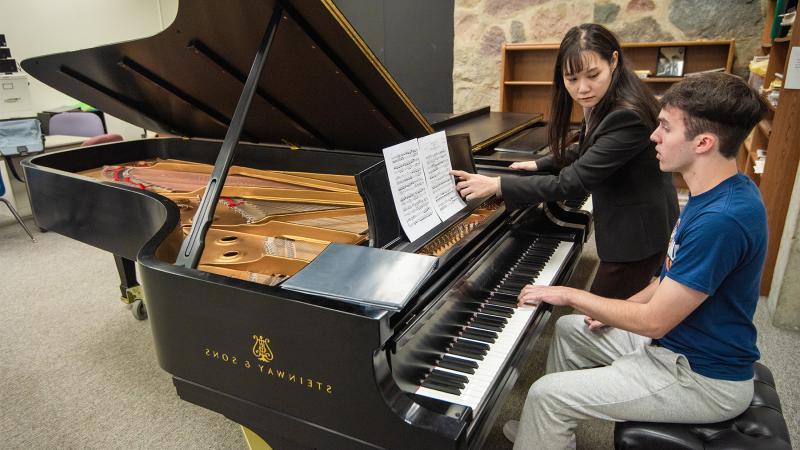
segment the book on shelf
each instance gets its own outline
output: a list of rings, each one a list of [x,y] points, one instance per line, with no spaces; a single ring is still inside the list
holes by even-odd
[[[684,76],[687,77],[698,76],[703,74],[721,72],[725,72],[725,68],[723,67],[718,67],[720,68],[716,68],[700,71],[685,73]]]
[[[766,160],[766,151],[763,149],[757,149],[756,153],[757,157],[753,163],[754,173],[758,174],[762,174],[763,172]]]

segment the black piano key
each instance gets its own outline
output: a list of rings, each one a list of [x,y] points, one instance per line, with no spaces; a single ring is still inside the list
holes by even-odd
[[[512,281],[506,280],[500,285],[503,290],[507,290],[512,291],[516,290],[518,292],[526,285],[530,284],[530,281],[526,282]]]
[[[534,272],[542,270],[548,263],[537,263],[521,262],[514,265],[510,266],[507,273],[517,275],[523,276]]]
[[[501,311],[506,311],[509,309],[513,309],[515,303],[514,301],[512,305],[512,299],[507,296],[506,297],[496,296],[494,292],[489,292],[484,299],[480,303],[480,310],[475,312],[480,312],[488,306],[490,305],[494,308],[505,308]],[[513,296],[515,298],[517,297]]]
[[[509,269],[507,278],[519,277],[520,278],[528,278],[537,275],[544,267],[544,265],[535,265],[537,266],[517,267],[513,267]]]
[[[498,287],[504,291],[516,292],[518,297],[520,291],[527,285],[531,284],[531,281],[527,281],[525,282],[512,282],[504,283]],[[512,301],[514,300],[506,298],[506,300]]]
[[[474,341],[478,341],[482,342],[486,344],[491,344],[498,339],[492,337],[481,334],[477,334],[469,330],[465,330],[461,333],[461,337],[473,340]],[[487,331],[489,330],[484,330]]]
[[[529,266],[527,267],[516,267],[512,268],[509,272],[512,276],[527,277],[525,278],[531,277],[535,277],[542,270],[544,266],[539,266],[535,267]]]
[[[535,275],[528,273],[511,272],[501,280],[501,284],[505,284],[509,282],[513,283],[530,284],[533,279]]]
[[[502,308],[499,312],[503,313],[507,312],[516,308],[518,303],[515,295],[513,299],[511,298],[506,298],[493,296],[489,296],[486,301],[486,305],[495,308]],[[488,310],[487,311],[485,307],[484,310],[478,312],[496,315],[498,316],[509,317],[504,314],[500,314],[497,312]]]
[[[465,331],[462,335],[462,337],[477,341],[483,342],[489,344],[496,342],[496,338],[493,338]]]
[[[493,298],[497,300],[516,301],[519,292],[511,288],[506,287],[504,283],[501,283],[492,288],[488,296]]]
[[[552,254],[557,246],[553,246],[548,244],[547,246],[539,246],[532,248],[528,249],[528,251],[523,256],[542,255]]]
[[[513,309],[489,304],[484,304],[484,307],[482,311],[483,313],[509,318],[513,315]]]
[[[434,381],[429,380],[431,379],[427,379],[422,382],[422,386],[431,389],[456,395],[460,395],[461,389],[452,386],[447,384],[441,384]]]
[[[536,264],[544,264],[548,262],[551,257],[551,254],[538,254],[536,255],[527,255],[521,258],[517,263]]]
[[[475,315],[476,320],[478,320],[489,323],[493,323],[498,325],[503,326],[508,322],[506,318],[501,317],[493,315],[490,315],[482,312]]]
[[[470,323],[471,326],[492,331],[499,332],[503,331],[504,326],[494,323],[479,320],[475,320]]]
[[[464,347],[458,346],[458,347],[454,345],[450,350],[449,353],[460,356],[477,360],[483,360],[484,358],[485,352],[481,352],[471,349]]]
[[[444,359],[440,361],[436,366],[465,373],[470,374],[474,374],[475,370],[474,368],[458,362],[454,362],[451,360],[457,360],[457,358],[446,356],[446,357],[451,359]]]
[[[472,334],[496,339],[499,336],[496,332],[484,330],[474,330],[467,327],[467,329],[465,329],[465,333],[469,331]]]
[[[459,383],[467,384],[470,380],[468,377],[460,374],[456,374],[451,372],[435,370],[431,374],[435,374],[440,377],[451,380],[452,382]]]
[[[515,265],[511,267],[511,271],[518,273],[530,273],[541,270],[546,264],[534,264],[522,262]]]
[[[527,262],[521,261],[510,266],[507,272],[508,274],[516,273],[521,275],[527,273],[534,272],[532,271],[540,270],[546,266],[548,262]]]
[[[549,258],[545,261],[521,261],[510,268],[512,270],[524,270],[530,272],[543,269],[549,262]]]
[[[442,357],[442,361],[446,361],[469,368],[476,369],[479,367],[478,363],[474,361],[454,357],[449,355],[445,355]]]
[[[495,302],[499,304],[513,305],[509,307],[512,307],[518,302],[518,294],[508,294],[503,288],[498,286],[494,288],[492,292],[486,297],[486,300],[490,300]]]
[[[506,300],[497,300],[491,298],[487,300],[487,304],[490,305],[503,307],[510,308],[516,308],[518,303]]]
[[[505,295],[515,297],[513,296],[518,296],[519,292],[518,290],[507,289],[503,287],[496,287],[493,291],[494,293],[505,294]]]
[[[511,302],[516,303],[518,299],[518,294],[507,294],[502,292],[493,291],[489,293],[488,297],[493,299],[500,300],[505,300]]]
[[[466,383],[458,380],[454,378],[448,376],[443,372],[434,370],[430,373],[426,379],[438,384],[443,385],[448,385],[454,388],[463,389]]]
[[[492,319],[496,318],[505,320],[504,318],[500,317],[487,316],[487,315],[482,314],[480,315],[476,315],[475,319],[471,322],[486,329],[490,329],[494,331],[500,331],[506,325],[502,322],[498,322]],[[495,328],[499,328],[500,330],[496,330]]]
[[[496,333],[486,330],[482,330],[473,328],[469,328],[463,332],[462,337],[477,340],[483,342],[489,343],[493,343],[496,341],[497,335]],[[495,336],[487,335],[480,332],[485,331],[488,333],[491,333]]]
[[[488,354],[489,345],[483,342],[479,342],[467,339],[458,338],[453,345],[454,347],[467,348],[474,350],[484,355]]]
[[[529,283],[534,276],[537,270],[531,271],[527,271],[519,269],[511,269],[503,278],[501,282],[510,281]]]
[[[531,272],[524,273],[514,274],[505,280],[502,281],[505,286],[506,282],[517,283],[523,287],[530,284],[533,284],[534,280],[538,277],[539,271],[531,273]]]

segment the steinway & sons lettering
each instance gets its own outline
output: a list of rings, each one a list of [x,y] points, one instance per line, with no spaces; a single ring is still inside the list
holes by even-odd
[[[247,370],[255,370],[259,373],[267,377],[276,381],[289,383],[299,385],[309,390],[332,395],[333,391],[333,386],[317,379],[302,376],[286,370],[276,368],[258,361],[251,361],[248,359],[243,359],[237,355],[209,348],[204,348],[204,354],[206,358],[234,367],[240,367]]]

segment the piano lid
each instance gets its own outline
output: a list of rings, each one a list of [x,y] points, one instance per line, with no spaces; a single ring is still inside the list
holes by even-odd
[[[277,1],[281,1],[285,8],[241,136],[246,141],[341,149],[379,153],[384,147],[433,132],[428,123],[336,7],[331,0],[193,0],[180,3],[177,17],[169,28],[152,37],[94,48],[27,59],[21,63],[25,71],[46,84],[118,118],[150,130],[182,136],[222,139],[229,125],[259,44]]]

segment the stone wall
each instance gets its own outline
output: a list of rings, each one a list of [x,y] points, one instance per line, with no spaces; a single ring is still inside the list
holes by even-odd
[[[744,74],[748,62],[759,48],[764,6],[760,0],[483,0],[456,0],[454,19],[454,66],[453,70],[454,112],[462,112],[489,104],[496,111],[499,107],[499,86],[501,74],[501,48],[503,43],[558,43],[570,27],[587,22],[600,23],[616,33],[622,41],[637,42],[734,38],[736,42],[735,73]]]

